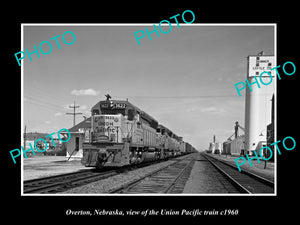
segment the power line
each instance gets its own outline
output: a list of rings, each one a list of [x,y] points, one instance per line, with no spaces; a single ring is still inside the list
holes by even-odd
[[[233,97],[237,97],[237,95],[200,95],[196,96],[114,96],[116,97],[123,98],[128,97],[126,98],[130,98],[153,99],[187,99],[204,98],[216,98]]]
[[[43,98],[50,99],[51,102],[58,102],[63,103],[62,99],[60,98],[56,95],[55,96],[51,95],[51,92],[49,91],[41,90],[38,86],[33,89],[35,90],[33,90],[29,88],[28,88],[24,90],[24,94],[30,94],[35,96],[39,96],[39,98]]]
[[[51,102],[49,101],[44,101],[40,99],[38,99],[34,97],[28,95],[24,95],[24,99],[25,97],[26,101],[29,100],[32,102],[30,103],[38,104],[42,106],[45,106],[47,109],[50,105],[50,107],[55,108],[58,110],[61,110],[62,108],[62,106]]]
[[[73,108],[73,113],[65,113],[68,115],[73,115],[73,126],[75,126],[76,122],[75,124],[75,119],[76,115],[83,114],[81,113],[77,113],[75,112],[77,107],[78,108],[81,106],[76,106],[75,102],[74,100],[74,105],[73,106],[69,106],[69,108]]]

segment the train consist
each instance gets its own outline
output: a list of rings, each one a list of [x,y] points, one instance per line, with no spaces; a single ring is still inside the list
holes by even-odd
[[[182,140],[182,138],[173,133],[170,129],[160,124],[153,117],[127,101],[117,100],[111,100],[109,95],[105,101],[100,101],[92,107],[91,111],[92,115],[91,120],[91,131],[89,143],[84,143],[83,148],[83,157],[81,162],[84,166],[100,168],[106,166],[113,166],[120,167],[133,164],[137,164],[150,161],[154,161],[191,153],[197,151],[192,145]]]

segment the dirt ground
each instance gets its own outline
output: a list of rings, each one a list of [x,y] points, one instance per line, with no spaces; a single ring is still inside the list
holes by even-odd
[[[66,173],[73,172],[84,169],[91,169],[86,167],[85,167],[81,164],[79,159],[71,159],[69,162],[65,156],[35,156],[26,159],[25,157],[23,160],[23,180],[33,179],[38,178],[54,175]]]

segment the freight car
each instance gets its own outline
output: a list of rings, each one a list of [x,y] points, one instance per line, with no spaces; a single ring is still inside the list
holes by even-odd
[[[170,129],[160,124],[153,117],[127,101],[119,100],[111,100],[108,98],[104,101],[100,101],[92,107],[91,111],[92,115],[91,122],[91,131],[89,143],[83,143],[83,157],[81,162],[84,166],[100,168],[105,166],[118,167],[150,161],[168,158],[192,152],[192,146],[182,140],[182,138],[173,133]]]

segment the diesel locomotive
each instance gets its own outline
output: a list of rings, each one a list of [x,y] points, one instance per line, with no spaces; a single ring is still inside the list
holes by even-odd
[[[94,167],[98,168],[110,166],[111,167],[120,167],[133,164],[137,164],[145,162],[168,158],[190,153],[196,150],[190,144],[183,141],[182,138],[173,133],[171,130],[160,124],[155,119],[145,112],[132,104],[128,101],[120,100],[111,100],[109,95],[106,100],[100,101],[91,108],[91,130],[89,143],[83,143],[83,156],[80,162],[87,167]]]

